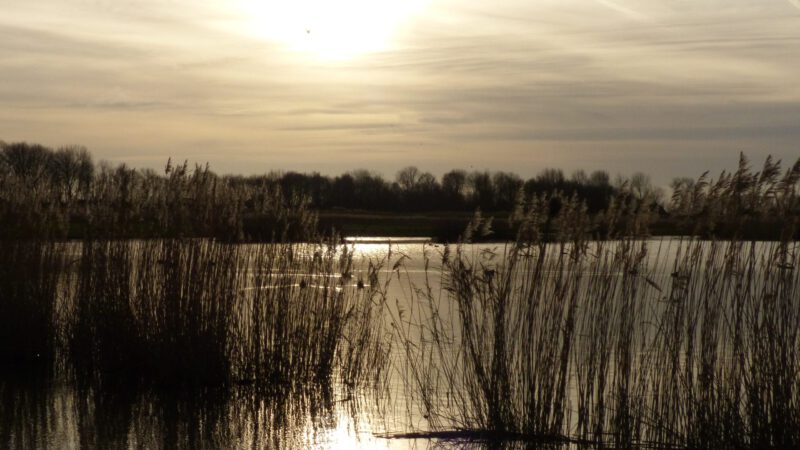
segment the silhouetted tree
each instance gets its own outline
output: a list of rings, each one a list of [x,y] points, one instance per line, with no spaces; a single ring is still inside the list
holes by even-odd
[[[663,190],[653,185],[649,176],[641,172],[636,172],[631,177],[629,181],[630,188],[632,193],[638,200],[642,201],[649,200],[660,204],[663,199]]]
[[[493,183],[495,198],[495,209],[506,210],[511,210],[524,183],[518,175],[506,172],[496,172],[493,176]]]
[[[355,181],[351,174],[345,174],[335,178],[332,184],[332,191],[331,200],[334,205],[348,208],[353,206],[355,203]]]
[[[443,175],[441,185],[445,194],[455,196],[463,196],[467,180],[467,175],[465,171],[461,170],[452,170]]]
[[[416,187],[420,191],[430,193],[437,191],[440,187],[437,180],[435,176],[428,172],[424,172],[418,177]]]
[[[608,173],[601,170],[592,172],[589,178],[589,184],[593,186],[597,186],[602,187],[610,186],[610,177]]]
[[[493,208],[494,202],[494,185],[493,187],[491,176],[488,171],[481,172],[475,171],[468,176],[468,185],[471,189],[471,200],[473,207],[478,207],[485,210],[489,210]]]
[[[85,147],[75,146],[69,146],[61,148],[52,154],[48,162],[48,170],[53,181],[59,191],[63,201],[70,201],[80,194],[83,198],[86,196],[89,188],[94,177],[94,164],[90,155]]]
[[[354,181],[354,194],[357,207],[363,209],[370,209],[377,210],[388,207],[392,200],[388,191],[388,185],[379,174],[372,173],[366,170],[362,169],[350,173]]]
[[[577,170],[571,175],[570,180],[571,182],[577,185],[589,185],[589,179],[584,170]]]
[[[0,155],[0,159],[13,175],[27,185],[32,186],[39,184],[46,173],[47,165],[52,153],[52,151],[40,145],[32,145],[25,143],[13,143],[4,146]]]
[[[396,180],[401,189],[408,191],[413,190],[417,183],[420,173],[418,168],[414,166],[409,166],[402,169],[398,172],[396,176]]]
[[[542,185],[555,187],[564,184],[565,178],[562,170],[558,169],[548,168],[540,172],[537,176],[536,181]]]

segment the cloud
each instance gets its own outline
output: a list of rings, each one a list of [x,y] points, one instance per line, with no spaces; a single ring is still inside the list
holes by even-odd
[[[800,59],[796,50],[800,37],[800,16],[786,13],[787,5],[744,0],[666,3],[654,0],[569,0],[533,2],[510,0],[489,4],[475,0],[439,0],[397,34],[395,49],[348,61],[319,61],[293,53],[246,31],[230,2],[84,1],[6,1],[0,8],[0,106],[0,139],[85,144],[102,159],[135,160],[159,168],[167,157],[209,160],[231,171],[260,172],[273,168],[339,171],[369,164],[390,174],[410,161],[441,171],[452,165],[512,169],[527,177],[547,165],[606,167],[610,170],[650,170],[654,158],[671,171],[663,179],[697,168],[698,160],[717,165],[744,150],[757,156],[770,152],[786,159],[796,154],[800,119]]]
[[[620,13],[628,18],[633,19],[638,21],[647,22],[651,21],[650,17],[640,12],[634,10],[619,3],[609,0],[594,0],[599,4]]]

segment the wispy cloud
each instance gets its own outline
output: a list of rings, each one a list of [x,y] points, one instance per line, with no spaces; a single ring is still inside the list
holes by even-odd
[[[546,166],[647,170],[655,157],[666,170],[659,181],[697,168],[698,163],[721,164],[735,160],[738,151],[746,151],[756,159],[770,153],[788,160],[796,156],[800,130],[800,88],[795,79],[800,70],[800,15],[787,13],[786,3],[743,0],[667,3],[655,0],[554,0],[537,2],[507,0],[490,4],[476,0],[438,0],[400,32],[393,50],[348,61],[324,62],[289,52],[277,44],[244,31],[231,1],[111,2],[6,0],[0,10],[0,139],[86,144],[101,158],[120,160],[135,157],[140,164],[159,167],[167,157],[208,160],[221,170],[262,172],[271,168],[340,171],[365,166],[390,173],[412,161],[438,172],[455,165],[507,169],[530,175]]]
[[[622,4],[614,1],[608,0],[593,0],[601,5],[611,9],[631,19],[638,20],[638,21],[647,22],[651,20],[649,16],[630,8],[625,6]]]

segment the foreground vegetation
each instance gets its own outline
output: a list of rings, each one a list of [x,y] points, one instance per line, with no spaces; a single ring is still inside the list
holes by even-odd
[[[762,243],[734,240],[702,240],[691,237],[657,242],[636,237],[650,219],[627,198],[619,198],[605,214],[609,240],[585,240],[591,224],[580,202],[567,203],[553,220],[561,223],[558,243],[542,241],[541,224],[552,219],[541,212],[548,199],[539,197],[521,205],[516,217],[522,222],[517,240],[500,250],[475,253],[473,247],[461,244],[430,256],[429,265],[441,264],[441,280],[432,275],[426,285],[413,288],[415,309],[397,311],[393,322],[406,356],[403,367],[407,386],[434,437],[445,433],[492,442],[567,443],[578,446],[624,448],[784,449],[800,447],[800,264],[800,248],[794,240],[800,217],[800,163],[784,173],[769,159],[763,171],[753,174],[744,158],[738,171],[712,182],[703,179],[674,194],[674,208],[692,219],[698,230],[726,226],[740,233],[753,215],[768,214],[781,224],[781,240]],[[472,232],[481,232],[481,222],[475,221]]]
[[[92,178],[84,200],[50,203],[52,185],[6,177],[2,221],[13,232],[0,241],[0,438],[36,440],[37,426],[48,427],[54,418],[39,401],[61,402],[54,387],[65,384],[75,389],[79,422],[89,447],[107,444],[103,430],[125,436],[149,417],[190,428],[179,432],[185,439],[167,446],[193,448],[213,433],[231,443],[228,427],[245,426],[243,446],[280,446],[274,431],[301,415],[329,420],[337,397],[355,408],[358,390],[377,389],[378,402],[392,400],[385,386],[392,367],[426,425],[416,436],[477,440],[495,445],[567,444],[597,448],[795,448],[800,447],[800,249],[795,239],[800,228],[800,161],[785,172],[771,159],[756,173],[743,157],[737,172],[678,184],[670,206],[671,218],[688,232],[681,240],[644,240],[661,215],[652,198],[623,183],[602,212],[591,213],[582,198],[558,193],[519,197],[506,223],[516,239],[489,249],[468,244],[495,233],[494,221],[476,212],[458,244],[426,252],[424,285],[408,285],[401,302],[387,297],[390,283],[403,282],[403,256],[359,263],[340,240],[315,234],[316,214],[301,197],[286,198],[280,190],[249,190],[225,183],[207,172],[168,167],[168,175],[146,181],[124,167]],[[171,230],[158,239],[122,240],[114,230],[153,227]],[[251,229],[270,243],[242,244],[249,208],[260,212],[262,223]],[[746,240],[754,224],[772,223],[774,241]],[[64,224],[77,221],[86,227],[81,241],[62,241]],[[14,417],[29,417],[32,428],[18,429]],[[86,209],[81,219],[71,217],[75,206]],[[28,441],[6,441],[25,448]]]
[[[256,244],[243,246],[205,240],[93,241],[71,244],[32,241],[5,242],[0,253],[2,342],[0,358],[14,370],[38,367],[50,370],[57,364],[65,364],[70,376],[103,383],[216,386],[240,384],[282,388],[293,384],[328,383],[336,376],[351,386],[365,379],[379,379],[387,350],[376,334],[380,331],[381,291],[363,282],[368,272],[355,279],[352,256],[345,247],[308,244]]]

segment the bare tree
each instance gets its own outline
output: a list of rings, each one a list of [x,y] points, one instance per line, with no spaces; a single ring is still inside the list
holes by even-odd
[[[663,196],[663,192],[660,188],[653,186],[650,176],[638,171],[630,178],[630,186],[633,194],[640,200],[648,199],[654,201],[660,201]]]
[[[409,166],[402,169],[398,172],[396,176],[396,180],[398,184],[403,190],[408,191],[413,190],[417,183],[420,175],[419,169],[414,166]]]
[[[433,192],[440,188],[437,180],[435,176],[428,172],[424,172],[418,177],[415,189],[422,192]]]
[[[562,170],[558,169],[549,168],[543,170],[538,174],[536,178],[537,182],[548,185],[553,186],[560,185],[565,182],[565,177]]]
[[[515,201],[520,190],[524,183],[522,179],[516,174],[508,172],[496,172],[493,176],[493,182],[495,197],[495,206],[506,209],[511,208]]]
[[[446,195],[453,197],[463,195],[467,180],[467,173],[463,170],[452,170],[446,173],[442,177],[441,186]]]
[[[591,173],[589,177],[589,183],[594,186],[599,187],[603,187],[610,186],[610,177],[607,171],[598,170]]]
[[[475,171],[470,174],[467,181],[472,193],[472,200],[475,205],[485,209],[493,206],[494,200],[494,188],[491,177],[489,172],[486,171],[482,172]]]
[[[26,143],[14,143],[5,145],[0,153],[0,160],[7,169],[22,182],[30,186],[37,185],[43,178],[46,172],[48,160],[52,152],[47,148],[40,145],[30,145]]]
[[[61,148],[52,154],[48,161],[48,170],[51,178],[55,185],[59,190],[62,196],[62,200],[70,201],[77,196],[79,192],[84,192],[88,189],[94,174],[94,165],[91,157],[85,147],[77,146],[69,146]]]
[[[589,181],[589,178],[584,170],[579,169],[572,173],[571,177],[571,181],[579,185],[587,185]]]

